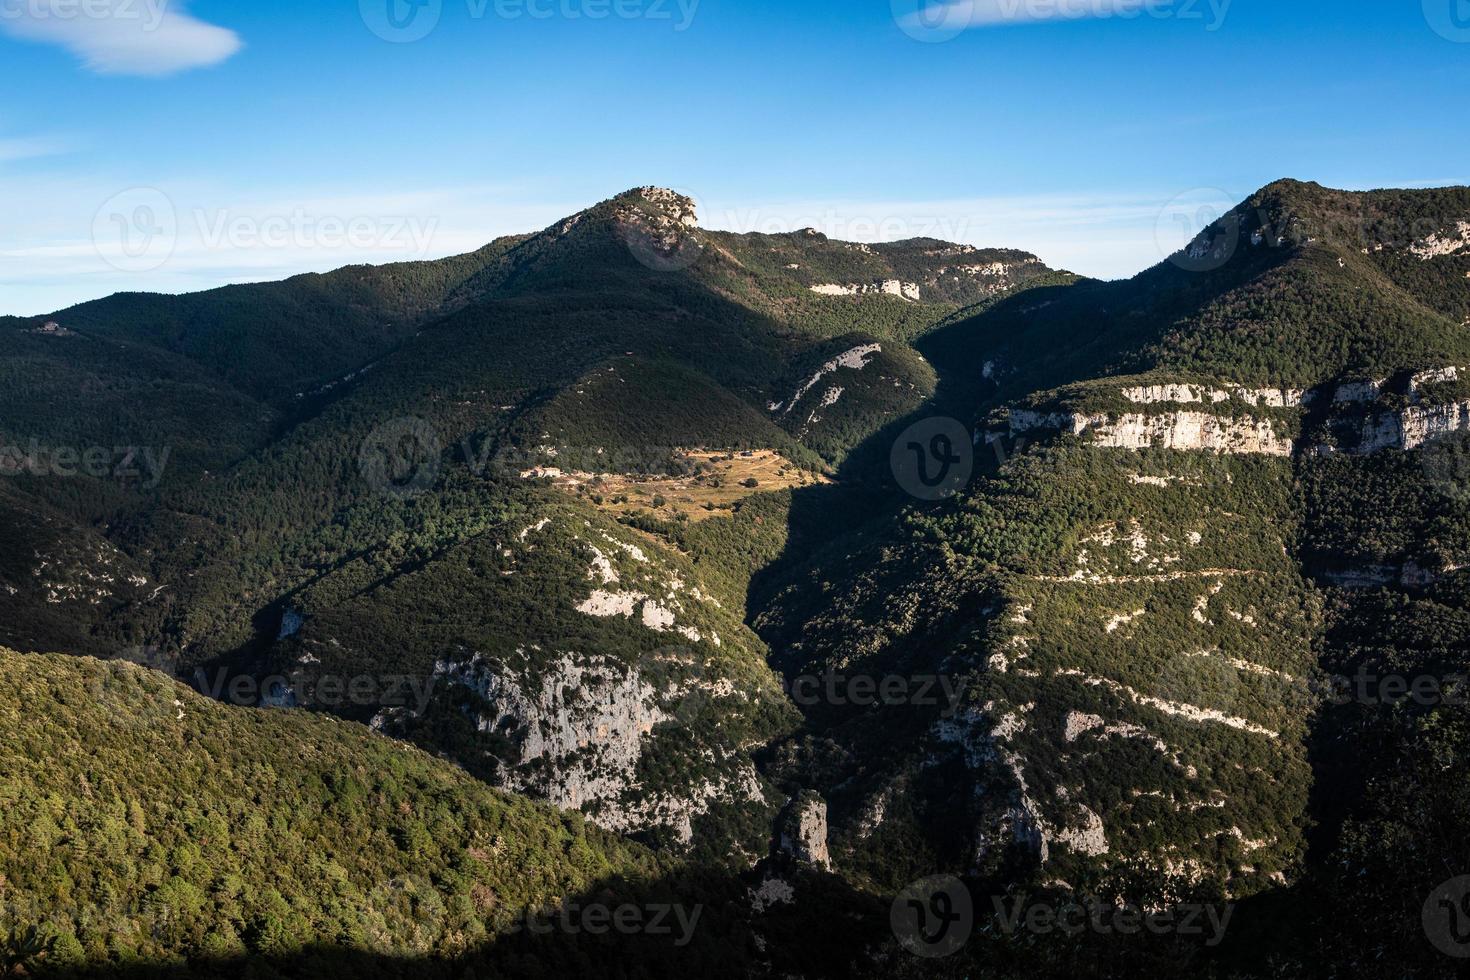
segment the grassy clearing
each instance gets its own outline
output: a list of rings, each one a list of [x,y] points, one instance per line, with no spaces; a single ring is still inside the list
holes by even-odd
[[[543,470],[543,474],[551,477],[553,485],[581,496],[605,512],[616,515],[649,514],[665,519],[680,519],[680,514],[695,522],[730,513],[739,502],[757,492],[792,489],[830,481],[825,477],[799,468],[773,450],[733,451],[700,449],[681,452],[678,458],[687,465],[686,473],[675,476],[654,476],[634,474],[608,474]]]

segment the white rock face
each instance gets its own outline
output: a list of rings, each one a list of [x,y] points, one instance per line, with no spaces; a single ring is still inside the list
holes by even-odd
[[[1091,686],[1105,687],[1128,698],[1136,704],[1149,707],[1166,714],[1200,723],[1215,723],[1264,736],[1273,740],[1279,739],[1279,733],[1243,718],[1228,715],[1216,709],[1206,708],[1143,694],[1125,685],[1107,678],[1086,675],[1075,669],[1057,670],[1057,676],[1072,676]]]
[[[1154,415],[1126,414],[1119,417],[1065,413],[1044,414],[1025,410],[1012,410],[1010,422],[1012,435],[1020,435],[1040,429],[1054,429],[1074,435],[1092,434],[1092,444],[1100,447],[1136,450],[1150,448],[1208,451],[1223,454],[1253,454],[1289,457],[1295,448],[1294,440],[1278,435],[1272,421],[1248,416],[1234,417],[1186,411]]]
[[[1409,385],[1410,396],[1417,400],[1422,394],[1422,388],[1429,385],[1459,381],[1459,369],[1453,366],[1443,368],[1433,369],[1418,372],[1411,377]]]
[[[1127,625],[1145,614],[1145,609],[1139,609],[1130,613],[1118,614],[1110,617],[1108,621],[1105,625],[1105,632],[1112,633],[1125,625]]]
[[[762,912],[771,907],[782,904],[791,904],[795,897],[795,891],[792,885],[783,879],[772,877],[767,877],[762,882],[759,888],[750,890],[752,909],[757,912]]]
[[[1079,712],[1074,710],[1069,712],[1064,723],[1064,737],[1066,742],[1073,742],[1083,734],[1089,731],[1104,727],[1105,719],[1096,715]]]
[[[969,709],[937,725],[933,731],[940,740],[962,746],[968,768],[987,768],[998,762],[1010,772],[1015,782],[1012,799],[989,830],[982,830],[978,843],[982,853],[1008,839],[1034,850],[1044,866],[1050,859],[1052,845],[1060,844],[1087,856],[1100,856],[1110,851],[1103,825],[1097,814],[1085,805],[1066,802],[1067,792],[1064,788],[1057,792],[1059,811],[1052,820],[1027,783],[1025,757],[1009,744],[1029,729],[1028,717],[1036,706],[1030,703],[1004,713],[993,725],[987,721],[1002,709],[991,701],[979,712]],[[1106,726],[1100,717],[1074,712],[1066,719],[1067,739],[1071,742],[1085,732]]]
[[[434,674],[475,692],[490,706],[477,720],[480,732],[497,732],[517,738],[520,756],[501,769],[499,783],[512,790],[537,795],[563,808],[584,810],[595,824],[620,834],[657,827],[669,827],[687,845],[693,838],[692,822],[715,802],[762,801],[765,796],[753,766],[746,762],[725,766],[718,782],[705,779],[674,792],[645,793],[637,776],[637,766],[658,725],[672,718],[659,707],[661,694],[654,679],[612,658],[564,654],[530,677],[522,677],[477,655],[465,662],[439,661]],[[716,697],[720,692],[711,684],[707,692]],[[385,720],[374,719],[374,726],[383,729]],[[734,762],[711,756],[711,761]]]
[[[576,606],[577,611],[591,616],[602,617],[610,617],[619,616],[627,618],[632,616],[639,602],[646,598],[641,592],[611,592],[599,589],[594,591],[589,598]]]
[[[1363,403],[1375,401],[1382,395],[1383,380],[1371,381],[1351,382],[1339,386],[1334,395],[1333,399],[1335,403]]]
[[[642,622],[645,627],[656,632],[666,632],[672,629],[676,618],[674,612],[653,601],[644,603],[642,611]]]
[[[1270,419],[1187,410],[1160,413],[1088,414],[1064,410],[1047,412],[1017,408],[1010,411],[1010,430],[1013,437],[1039,431],[1054,431],[1079,436],[1090,433],[1092,446],[1133,450],[1152,448],[1277,456],[1289,456],[1298,448],[1296,439],[1279,434],[1277,424]],[[1384,396],[1386,378],[1348,382],[1325,391],[1284,388],[1249,389],[1229,384],[1217,389],[1187,384],[1163,384],[1122,388],[1122,396],[1136,404],[1217,404],[1231,399],[1259,407],[1283,409],[1305,405],[1319,395],[1329,396],[1335,405],[1370,405]],[[1445,434],[1470,431],[1470,400],[1438,404],[1413,404],[1398,411],[1366,410],[1358,437],[1340,449],[1322,444],[1311,448],[1318,453],[1345,452],[1363,455],[1389,449],[1414,450]],[[1421,401],[1429,386],[1458,381],[1462,375],[1457,366],[1422,369],[1411,376],[1407,392],[1412,403]],[[1165,486],[1171,478],[1134,475],[1129,478],[1136,484]]]
[[[1080,828],[1064,828],[1055,833],[1055,840],[1082,854],[1094,857],[1109,853],[1109,848],[1102,820],[1097,813],[1085,806],[1078,806],[1084,825]]]
[[[809,798],[801,800],[787,817],[780,838],[780,848],[800,861],[828,870],[832,867],[828,845],[829,832],[827,806],[822,799]]]
[[[687,227],[696,227],[698,223],[697,207],[693,199],[669,189],[649,186],[638,189],[639,195],[646,201],[658,205],[670,213],[678,221]]]
[[[774,403],[768,406],[772,412],[784,409],[783,414],[789,414],[809,391],[818,385],[824,377],[840,369],[861,370],[865,368],[874,356],[882,352],[882,344],[874,343],[853,348],[824,363],[817,371],[798,388],[791,399],[785,403]],[[842,394],[839,388],[838,397]]]
[[[1365,454],[1387,449],[1414,450],[1441,436],[1470,430],[1470,402],[1462,401],[1430,406],[1410,406],[1397,413],[1381,413],[1364,420],[1361,443],[1352,449],[1356,453]]]
[[[1470,247],[1470,222],[1460,220],[1454,230],[1440,235],[1433,235],[1410,246],[1410,251],[1423,262],[1437,257],[1454,255]]]
[[[1182,404],[1207,403],[1216,404],[1237,398],[1255,407],[1287,408],[1303,405],[1306,393],[1303,389],[1270,388],[1252,389],[1228,383],[1222,388],[1209,388],[1186,384],[1165,384],[1124,388],[1121,392],[1126,399],[1137,404],[1177,403]]]
[[[1236,397],[1244,400],[1250,405],[1260,407],[1286,408],[1302,406],[1308,399],[1308,393],[1301,389],[1277,389],[1273,388],[1251,389],[1229,386],[1229,390]]]
[[[1113,422],[1104,423],[1096,428],[1095,442],[1102,447],[1133,449],[1152,447],[1185,450],[1202,450],[1226,454],[1261,454],[1273,456],[1290,456],[1294,448],[1293,440],[1278,436],[1271,421],[1247,417],[1227,418],[1206,413],[1180,412],[1162,416],[1126,415]]]
[[[833,296],[889,295],[911,302],[918,302],[921,298],[921,288],[919,284],[898,280],[884,280],[872,283],[844,284],[820,284],[809,287],[811,291],[820,295]]]
[[[521,734],[519,763],[504,773],[505,785],[518,791],[532,791],[567,809],[603,800],[614,800],[636,783],[636,768],[645,738],[666,716],[658,707],[657,691],[635,671],[612,659],[565,654],[533,681],[520,678],[477,656],[465,663],[439,661],[435,668],[435,677],[448,679],[478,693],[493,709],[492,713],[480,717],[478,727],[481,732],[509,731]],[[523,775],[518,768],[537,761],[549,763],[555,777]],[[616,817],[599,821],[610,829],[620,830],[623,821]]]
[[[1203,401],[1202,390],[1190,385],[1178,384],[1165,384],[1159,385],[1131,387],[1122,389],[1122,396],[1132,402],[1142,404],[1167,403],[1193,403]]]

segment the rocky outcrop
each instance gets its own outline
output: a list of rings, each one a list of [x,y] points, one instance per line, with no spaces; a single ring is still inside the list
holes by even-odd
[[[1334,403],[1369,403],[1375,401],[1382,395],[1385,379],[1350,382],[1338,386],[1333,396]]]
[[[1221,388],[1213,388],[1188,384],[1161,384],[1123,388],[1121,392],[1124,398],[1137,404],[1179,403],[1183,404],[1200,403],[1218,404],[1236,398],[1254,407],[1281,408],[1299,407],[1308,399],[1308,393],[1302,389],[1280,388],[1261,388],[1253,389],[1228,383]]]
[[[1470,248],[1470,221],[1459,221],[1454,230],[1439,234],[1431,235],[1424,239],[1410,245],[1410,251],[1423,262],[1437,257],[1453,255]]]
[[[1160,416],[1142,415],[1125,415],[1117,419],[1094,422],[1087,427],[1094,432],[1094,443],[1102,447],[1130,449],[1157,448],[1184,450],[1201,450],[1225,454],[1260,454],[1274,456],[1290,456],[1294,448],[1293,440],[1279,436],[1271,420],[1246,417],[1232,418],[1197,412],[1180,412]]]
[[[818,795],[803,792],[791,805],[783,816],[778,839],[779,849],[801,862],[827,870],[832,868],[828,844],[829,835],[827,805]]]
[[[767,407],[773,412],[790,413],[806,394],[820,383],[824,377],[841,369],[859,371],[865,368],[874,356],[882,352],[882,344],[872,343],[853,348],[822,364],[814,374],[800,385],[788,402],[773,402]]]
[[[1156,448],[1289,457],[1301,443],[1317,454],[1340,452],[1367,454],[1389,449],[1415,450],[1444,435],[1470,431],[1470,399],[1432,404],[1423,402],[1434,386],[1460,381],[1461,369],[1452,366],[1420,370],[1408,377],[1407,386],[1391,388],[1410,404],[1393,410],[1373,405],[1390,393],[1389,379],[1365,379],[1317,389],[1247,388],[1227,383],[1220,387],[1168,382],[1120,388],[1121,396],[1133,404],[1221,405],[1220,412],[1190,409],[1147,413],[1088,413],[1062,408],[1047,410],[1012,408],[1009,423],[1012,437],[1046,431],[1087,437],[1093,446],[1134,450]],[[1227,413],[1230,401],[1267,409],[1290,409],[1325,402],[1334,407],[1331,425],[1336,437],[1330,442],[1302,443],[1295,435],[1282,434],[1289,419]]]
[[[1055,839],[1076,852],[1091,857],[1096,857],[1108,854],[1109,848],[1103,823],[1099,815],[1088,807],[1078,805],[1081,821],[1081,827],[1065,827],[1056,832]]]
[[[912,302],[918,302],[921,298],[921,288],[918,284],[897,280],[883,280],[878,282],[854,284],[820,284],[809,287],[811,291],[820,295],[835,296],[888,295]]]
[[[1470,401],[1459,401],[1437,405],[1408,407],[1398,412],[1376,413],[1363,421],[1359,444],[1348,448],[1352,453],[1366,454],[1388,449],[1411,450],[1419,448],[1437,437],[1470,430]]]
[[[1116,417],[1107,414],[1043,413],[1026,410],[1012,410],[1010,421],[1011,435],[1016,436],[1043,430],[1054,430],[1073,435],[1090,435],[1092,446],[1137,450],[1151,448],[1206,451],[1223,454],[1254,454],[1289,457],[1295,449],[1295,440],[1279,435],[1272,420],[1245,416],[1233,417],[1193,411],[1153,414],[1126,414]]]
[[[698,227],[697,205],[693,199],[670,189],[651,186],[637,188],[635,193],[644,200],[659,207],[673,219],[686,227]]]
[[[1421,371],[1412,376],[1409,383],[1409,393],[1411,398],[1417,401],[1423,394],[1423,388],[1430,385],[1454,382],[1459,380],[1460,375],[1457,367],[1452,366]]]
[[[669,717],[658,707],[659,692],[636,671],[610,659],[566,654],[544,667],[536,678],[522,678],[476,655],[467,662],[439,661],[434,674],[475,692],[486,705],[476,722],[480,732],[509,734],[519,747],[503,774],[504,785],[514,790],[535,792],[562,807],[573,808],[618,797],[636,782],[636,767],[653,727]],[[553,771],[554,779],[538,774]]]

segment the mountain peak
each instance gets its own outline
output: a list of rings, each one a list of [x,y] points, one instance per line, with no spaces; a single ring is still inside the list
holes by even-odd
[[[613,199],[622,202],[638,202],[658,209],[685,226],[694,227],[698,225],[697,205],[693,198],[668,188],[653,186],[642,186],[627,191]]]

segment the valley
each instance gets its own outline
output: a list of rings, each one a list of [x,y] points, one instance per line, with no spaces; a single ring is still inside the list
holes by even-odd
[[[1344,192],[1287,180],[1262,188],[1173,258],[1126,281],[1085,280],[1023,252],[918,239],[881,245],[703,230],[691,199],[640,187],[548,226],[448,260],[338,272],[176,297],[127,293],[42,317],[0,319],[0,447],[150,446],[157,479],[16,465],[0,475],[0,634],[15,744],[0,789],[12,812],[0,858],[0,896],[10,917],[43,920],[57,961],[121,964],[345,955],[369,975],[393,975],[392,956],[413,956],[449,973],[626,954],[655,974],[929,975],[883,922],[896,895],[937,874],[963,881],[982,919],[992,898],[1095,899],[1107,907],[1229,906],[1234,924],[1218,947],[1171,935],[1106,946],[1096,935],[1036,948],[1028,936],[984,928],[938,975],[1067,976],[1102,957],[1192,976],[1372,976],[1388,960],[1432,977],[1437,954],[1409,943],[1421,896],[1446,876],[1413,846],[1423,833],[1460,841],[1470,730],[1454,704],[1324,697],[1356,671],[1450,679],[1470,668],[1470,502],[1459,452],[1470,434],[1470,253],[1460,247],[1470,190]],[[621,937],[546,945],[513,930],[516,914],[581,895],[637,904],[653,893],[708,909],[701,940],[676,949]],[[938,417],[970,433],[971,481],[936,502],[908,493],[889,464],[901,432]],[[793,681],[916,679],[887,697],[792,697]],[[199,675],[256,681],[259,694],[222,705],[184,687]],[[111,778],[157,757],[197,788]],[[1372,901],[1355,901],[1358,870],[1372,867]]]

